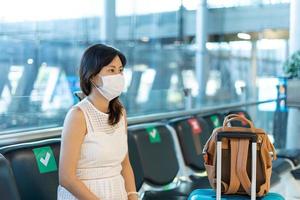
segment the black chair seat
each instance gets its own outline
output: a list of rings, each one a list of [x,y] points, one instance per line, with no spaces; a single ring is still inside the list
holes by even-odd
[[[272,171],[278,174],[279,175],[283,174],[283,173],[292,169],[292,167],[290,163],[284,159],[278,158],[277,160],[273,161],[272,167],[273,165]]]
[[[286,158],[292,161],[295,166],[299,165],[300,163],[300,149],[281,149],[277,150],[277,156],[280,158]]]
[[[272,171],[271,180],[270,179],[271,183],[271,187],[272,186],[280,182],[280,178],[279,174],[274,171]]]
[[[293,176],[296,180],[300,180],[300,168],[296,169],[292,171],[291,172]]]
[[[205,177],[200,177],[195,175],[191,175],[190,178],[197,188],[198,189],[202,189],[211,188],[211,185],[210,184],[207,176]]]

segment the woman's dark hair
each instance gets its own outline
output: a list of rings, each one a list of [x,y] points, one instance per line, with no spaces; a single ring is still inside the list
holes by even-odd
[[[84,53],[81,59],[80,68],[79,70],[80,84],[81,89],[86,96],[88,96],[92,89],[91,78],[92,78],[101,71],[102,68],[112,62],[113,59],[118,55],[122,63],[123,67],[126,65],[126,57],[118,50],[110,46],[105,45],[101,44],[96,44],[87,48]],[[120,102],[118,96],[109,102],[109,117],[108,122],[110,125],[114,125],[118,123],[120,119],[122,112],[123,106]]]

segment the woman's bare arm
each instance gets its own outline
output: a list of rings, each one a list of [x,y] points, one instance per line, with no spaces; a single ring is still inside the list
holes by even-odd
[[[59,184],[65,188],[70,192],[77,198],[81,200],[99,200],[85,185],[81,180],[76,177],[76,169],[78,161],[80,154],[81,146],[83,142],[86,132],[86,125],[84,115],[82,111],[77,107],[73,107],[68,113],[65,120],[62,134],[61,149],[60,153],[59,170]]]
[[[135,180],[134,175],[131,164],[129,158],[128,153],[127,153],[125,158],[122,162],[122,169],[121,173],[124,178],[125,182],[125,186],[127,193],[134,192],[136,192]],[[137,200],[138,198],[139,197],[135,194],[130,194],[128,197],[129,200]],[[127,130],[127,124],[126,113],[124,110],[124,116],[126,123],[126,132]]]
[[[128,153],[122,163],[122,171],[121,173],[124,178],[125,182],[125,186],[127,193],[134,192],[136,192],[135,180],[133,171],[130,163]],[[128,197],[129,200],[137,200],[138,198],[137,194],[130,194]]]

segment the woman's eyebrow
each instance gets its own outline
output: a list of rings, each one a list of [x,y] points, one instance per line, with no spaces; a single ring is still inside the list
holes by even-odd
[[[112,65],[108,66],[110,67],[117,68],[116,66]],[[121,66],[119,68],[121,69],[125,67]]]

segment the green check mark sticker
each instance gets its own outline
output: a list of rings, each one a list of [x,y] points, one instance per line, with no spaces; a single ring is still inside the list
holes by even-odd
[[[57,171],[57,166],[52,150],[50,146],[44,146],[46,147],[37,148],[33,149],[33,150],[36,160],[39,170],[40,173],[45,173],[55,171]]]
[[[220,126],[220,122],[218,116],[216,115],[214,115],[210,117],[211,121],[213,122],[214,128],[219,127]]]
[[[146,130],[147,131],[150,143],[160,143],[161,141],[161,139],[159,131],[154,127],[150,127],[146,128]]]

